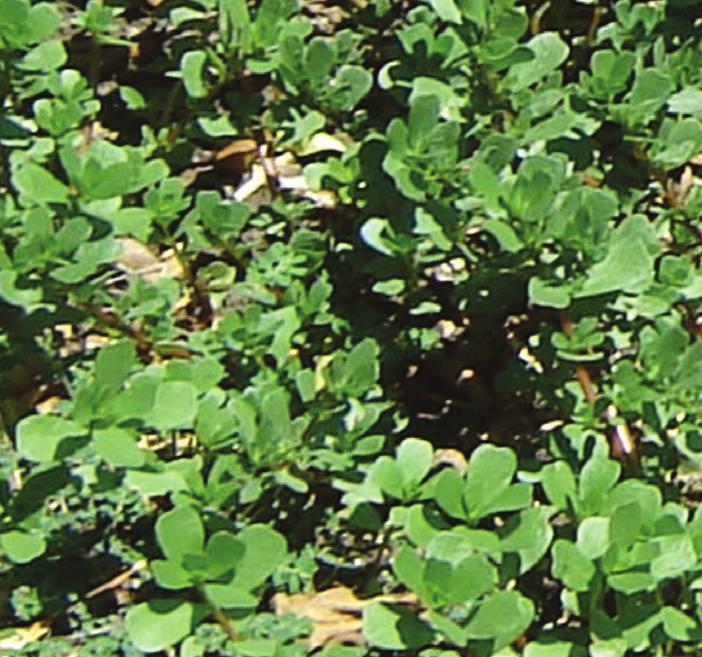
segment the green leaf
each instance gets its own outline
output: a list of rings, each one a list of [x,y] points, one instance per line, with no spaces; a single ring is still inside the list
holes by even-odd
[[[22,196],[26,203],[67,203],[69,198],[69,191],[67,187],[41,166],[31,163],[25,163],[15,170],[12,177],[13,185]]]
[[[333,97],[333,106],[340,110],[351,110],[366,96],[372,87],[373,81],[371,73],[361,66],[349,65],[345,65],[340,67],[335,78],[335,88]]]
[[[664,630],[669,637],[679,641],[700,641],[702,638],[702,629],[698,622],[678,609],[671,606],[667,605],[662,607],[660,611]]]
[[[204,550],[204,528],[198,512],[190,506],[178,506],[159,517],[155,526],[156,539],[163,553],[170,560],[182,565],[186,556],[202,554]]]
[[[429,471],[432,465],[433,457],[433,449],[431,443],[426,441],[414,438],[408,438],[403,441],[397,449],[396,456],[396,460],[402,475],[402,479],[407,491],[410,490],[421,482]]]
[[[452,468],[444,468],[436,477],[432,479],[432,487],[433,495],[438,505],[450,516],[457,519],[466,519],[467,516],[465,507],[463,505],[463,498],[464,480],[458,472]]]
[[[117,427],[110,427],[106,429],[97,429],[93,431],[92,436],[93,447],[98,455],[114,467],[139,467],[145,464],[146,458],[146,453],[138,447],[136,438],[130,431]]]
[[[188,487],[182,475],[179,473],[171,471],[161,472],[152,472],[136,470],[128,470],[125,479],[125,484],[136,489],[144,496],[159,496],[166,495],[183,490],[187,490]]]
[[[475,554],[460,561],[455,567],[450,569],[449,579],[443,589],[443,594],[449,604],[460,604],[474,601],[492,589],[497,582],[498,576],[495,568],[483,554]],[[430,580],[432,575],[428,568],[425,572],[425,579]]]
[[[461,13],[453,0],[427,0],[441,20],[460,24],[462,21],[462,17]]]
[[[528,287],[529,300],[532,304],[560,309],[568,308],[571,301],[569,292],[567,287],[557,287],[549,284],[536,277],[532,277],[529,282]]]
[[[536,564],[547,551],[553,538],[553,530],[549,522],[549,517],[553,511],[544,507],[533,507],[519,512],[507,521],[501,531],[501,549],[505,552],[515,552],[519,555],[520,561],[519,573],[523,574]]]
[[[565,461],[557,461],[543,467],[540,473],[541,482],[545,492],[550,502],[562,510],[568,510],[569,501],[572,502],[576,497],[576,482],[571,469]]]
[[[621,467],[618,462],[610,460],[602,456],[595,455],[586,463],[581,472],[579,486],[579,497],[584,509],[596,514],[602,508],[609,492],[619,478]]]
[[[135,348],[132,342],[126,340],[122,340],[104,347],[98,353],[95,364],[95,373],[96,383],[113,390],[117,389],[123,384],[136,362]]]
[[[590,517],[583,520],[578,527],[576,546],[579,551],[589,559],[593,560],[603,556],[608,549],[610,544],[609,533],[609,518],[597,517]]]
[[[460,647],[465,647],[467,642],[466,634],[463,628],[457,623],[433,610],[429,611],[429,620],[434,629],[438,630],[451,644]],[[457,653],[453,653],[450,657],[457,657]],[[446,657],[445,653],[442,654]]]
[[[556,32],[544,32],[533,37],[526,45],[534,54],[533,60],[516,64],[511,67],[504,80],[506,87],[513,93],[531,86],[555,70],[567,59],[569,51],[568,47]]]
[[[385,255],[392,256],[395,251],[395,244],[383,234],[386,230],[390,230],[389,226],[389,222],[385,219],[377,217],[372,217],[363,224],[360,230],[361,237],[366,244],[372,248]]]
[[[475,639],[490,639],[494,641],[494,650],[507,645],[522,634],[531,623],[534,616],[534,608],[533,603],[516,591],[500,591],[485,599],[467,624],[466,631],[468,637]]]
[[[589,590],[590,584],[595,572],[595,568],[591,561],[579,551],[575,544],[566,540],[559,539],[554,544],[552,550],[553,565],[552,570],[553,576],[561,580],[569,589],[580,592]]]
[[[35,534],[23,531],[14,530],[0,534],[0,547],[10,561],[20,564],[28,563],[45,553],[46,545],[44,538]]]
[[[635,54],[628,51],[620,52],[604,49],[596,51],[592,56],[590,64],[592,72],[592,78],[589,85],[599,97],[609,97],[625,89],[635,63]]]
[[[148,602],[135,605],[128,610],[126,615],[125,624],[129,638],[139,650],[147,653],[160,651],[178,643],[191,633],[202,615],[202,611],[194,603],[172,599],[155,599]]]
[[[426,623],[422,621],[410,610],[404,607],[387,605],[379,602],[373,602],[363,607],[363,637],[374,647],[387,650],[409,650],[418,649],[431,643],[434,639],[434,634]]]
[[[207,542],[206,551],[208,567],[207,572],[208,577],[215,579],[221,577],[235,568],[241,559],[245,552],[245,546],[240,539],[229,532],[225,531],[219,531],[212,536]]]
[[[632,124],[641,122],[645,123],[651,120],[668,99],[675,87],[669,76],[655,68],[646,68],[637,72],[635,80],[627,101],[625,116],[627,121]]]
[[[180,63],[180,67],[184,86],[189,96],[195,98],[202,98],[206,96],[208,92],[204,68],[207,60],[207,56],[205,52],[201,50],[193,50],[183,54]]]
[[[586,653],[583,647],[573,643],[567,642],[555,641],[551,643],[537,641],[533,641],[528,643],[523,653],[524,657],[584,657]]]
[[[54,39],[40,44],[28,52],[21,61],[20,67],[30,71],[47,72],[61,68],[67,60],[67,54],[62,41]]]
[[[658,581],[682,576],[687,571],[692,568],[697,561],[697,557],[692,541],[688,535],[682,534],[657,537],[654,541],[661,553],[650,564],[651,575]]]
[[[669,112],[676,114],[690,115],[698,118],[702,118],[702,90],[694,87],[684,87],[681,91],[670,96],[667,102]]]
[[[315,84],[322,84],[331,71],[335,64],[336,54],[329,39],[321,37],[314,37],[308,44],[305,50],[304,61],[304,65],[311,80]]]
[[[447,561],[455,566],[465,558],[477,552],[485,553],[496,561],[500,561],[500,542],[496,533],[485,530],[470,529],[464,526],[460,526],[448,531],[441,531],[432,537],[426,547],[426,555],[431,558]]]
[[[192,427],[197,412],[197,388],[193,383],[186,381],[165,381],[160,383],[156,389],[153,407],[146,418],[147,423],[161,431],[167,431],[177,429],[184,429]]]
[[[518,509],[528,505],[531,500],[531,488],[525,484],[509,485],[516,470],[517,461],[514,452],[509,448],[490,445],[481,445],[472,454],[463,494],[464,503],[471,519],[476,520],[490,513]]]
[[[226,609],[251,609],[256,607],[259,602],[259,598],[248,591],[240,588],[232,583],[222,584],[205,584],[204,591],[208,600],[218,607]]]
[[[487,27],[488,4],[488,0],[459,0],[459,4],[461,12],[466,18],[482,29]]]
[[[399,499],[403,499],[405,495],[405,488],[403,484],[403,475],[400,466],[396,460],[386,456],[380,456],[371,467],[368,474],[368,478],[369,482],[375,485],[387,495]]]
[[[153,560],[150,564],[150,568],[157,583],[164,588],[174,590],[178,590],[191,587],[195,582],[195,580],[189,571],[179,564],[170,560]]]
[[[245,0],[218,0],[219,18],[219,26],[220,36],[226,49],[238,48],[241,52],[247,52],[250,46],[252,34],[251,21],[246,2]]]
[[[19,288],[16,286],[17,276],[17,272],[13,271],[0,271],[0,298],[8,303],[16,306],[25,307],[31,306],[39,302],[42,298],[42,293],[41,289],[33,288]]]
[[[279,533],[264,525],[257,524],[247,527],[238,534],[236,539],[244,545],[244,552],[237,564],[235,576],[231,585],[245,591],[251,591],[265,581],[287,557],[287,544],[285,538]]]
[[[47,415],[32,415],[21,420],[17,426],[17,450],[21,456],[31,461],[47,463],[69,455],[78,444],[67,439],[80,437],[85,434],[85,429],[74,422],[60,417]]]

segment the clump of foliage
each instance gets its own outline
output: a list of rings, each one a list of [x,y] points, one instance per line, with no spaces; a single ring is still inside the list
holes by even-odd
[[[0,0],[0,619],[0,652],[28,657],[162,654],[183,657],[351,657],[403,655],[426,657],[608,657],[698,654],[702,643],[702,339],[702,185],[702,11],[695,0],[533,2],[529,0],[344,0],[325,2],[218,0]]]

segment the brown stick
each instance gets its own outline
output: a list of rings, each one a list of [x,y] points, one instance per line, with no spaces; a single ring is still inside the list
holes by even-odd
[[[612,454],[630,469],[636,471],[639,467],[639,453],[635,438],[630,428],[626,422],[617,422],[618,414],[615,405],[611,404],[604,410],[604,415],[609,425],[610,445]],[[597,393],[589,370],[582,363],[575,366],[575,371],[586,401],[593,406],[597,399]],[[561,327],[564,334],[570,338],[573,331],[573,323],[568,313],[562,312],[560,316]]]

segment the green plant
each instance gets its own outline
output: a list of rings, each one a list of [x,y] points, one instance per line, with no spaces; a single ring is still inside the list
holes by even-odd
[[[700,367],[702,78],[699,8],[690,0],[609,3],[458,0],[301,3],[290,0],[96,0],[58,3],[0,0],[0,618],[0,652],[27,656],[76,655],[260,656],[609,657],[697,654],[702,641],[702,515],[699,510],[701,371]]]

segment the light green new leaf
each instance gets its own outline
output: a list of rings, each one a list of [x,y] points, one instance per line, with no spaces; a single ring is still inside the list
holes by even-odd
[[[408,491],[417,486],[423,479],[429,471],[432,465],[433,455],[433,449],[431,443],[426,441],[414,438],[407,438],[397,447],[396,460],[402,474],[403,483]]]
[[[534,608],[533,603],[516,591],[500,591],[484,600],[466,627],[468,637],[476,639],[493,639],[495,649],[505,646],[521,635],[531,622],[534,616]]]
[[[20,67],[27,70],[48,72],[61,68],[65,63],[67,59],[67,53],[61,40],[50,40],[42,43],[35,47],[27,53],[21,61]]]
[[[13,271],[0,271],[0,299],[10,304],[21,307],[26,307],[31,306],[39,302],[42,298],[42,292],[40,288],[19,288],[16,286],[17,276],[17,272]]]
[[[462,15],[454,1],[455,0],[427,0],[442,21],[457,23],[462,23]]]
[[[236,573],[231,585],[243,591],[250,591],[264,582],[287,557],[287,544],[285,538],[279,533],[265,525],[257,524],[248,527],[241,531],[235,538],[244,545],[244,552],[236,564]]]
[[[168,559],[181,564],[187,555],[193,555],[202,554],[204,549],[204,528],[199,514],[194,508],[187,506],[179,506],[160,516],[155,525],[156,538],[160,548]]]
[[[193,603],[174,599],[155,599],[148,602],[138,604],[130,608],[126,615],[125,624],[129,638],[139,650],[148,653],[160,651],[179,642],[190,634],[203,614],[203,610]]]
[[[562,510],[568,509],[569,501],[574,502],[576,498],[576,481],[571,469],[567,463],[563,461],[557,461],[543,467],[540,474],[541,482],[544,491],[550,502]]]
[[[96,383],[107,387],[114,390],[118,389],[126,379],[131,369],[136,363],[135,349],[133,343],[127,340],[121,340],[103,347],[98,353],[95,363],[95,371]]]
[[[23,531],[14,530],[0,534],[0,547],[10,561],[20,564],[27,563],[42,555],[47,547],[44,538],[35,534]]]
[[[108,463],[115,467],[140,467],[146,462],[146,452],[139,448],[135,436],[129,430],[114,426],[103,429],[95,429],[92,434],[92,442],[96,453]]]
[[[205,52],[201,50],[193,50],[183,54],[180,63],[183,83],[189,96],[195,98],[201,98],[207,96],[207,85],[204,76],[205,73],[204,68],[207,60],[207,56]]]
[[[376,601],[365,606],[363,610],[363,635],[370,645],[385,650],[415,650],[431,643],[434,638],[434,634],[427,624],[422,621],[410,610],[400,606],[392,607]]]
[[[162,381],[156,389],[153,407],[146,419],[147,423],[159,430],[166,431],[177,429],[183,429],[192,427],[197,412],[197,387],[189,381]]]
[[[692,540],[687,534],[661,536],[654,540],[661,552],[650,564],[651,575],[658,581],[682,576],[687,571],[693,568],[697,561],[697,557]]]
[[[588,558],[593,560],[603,556],[610,546],[609,527],[610,522],[609,518],[595,517],[590,517],[583,520],[578,527],[577,534],[576,546],[580,552]]]
[[[32,415],[21,420],[17,426],[17,450],[21,456],[31,461],[47,463],[69,454],[73,445],[66,439],[79,437],[85,434],[85,430],[75,422],[60,417],[48,415]],[[65,439],[67,444],[62,445]],[[62,453],[65,449],[66,454]]]
[[[31,163],[26,163],[19,167],[12,175],[12,183],[22,196],[25,204],[34,203],[67,203],[69,196],[69,188],[41,166]]]
[[[542,643],[538,641],[531,641],[526,647],[522,657],[583,657],[586,653],[585,648],[574,643],[557,641],[552,643]]]
[[[534,84],[558,68],[568,57],[569,50],[567,46],[556,32],[544,32],[533,37],[526,45],[535,55],[533,60],[516,64],[512,66],[504,80],[505,85],[511,92],[517,92]]]
[[[678,609],[668,605],[661,608],[661,617],[663,621],[663,628],[667,635],[673,639],[680,641],[700,641],[702,638],[702,628],[699,623],[689,616]]]
[[[581,553],[574,544],[566,540],[559,539],[554,544],[552,550],[553,565],[552,570],[553,576],[561,580],[570,590],[582,592],[589,590],[591,580],[595,573],[595,568],[591,561]]]
[[[583,507],[590,512],[595,513],[601,509],[609,492],[619,478],[621,467],[619,463],[601,456],[595,455],[584,465],[580,475],[579,490],[579,497]]]

